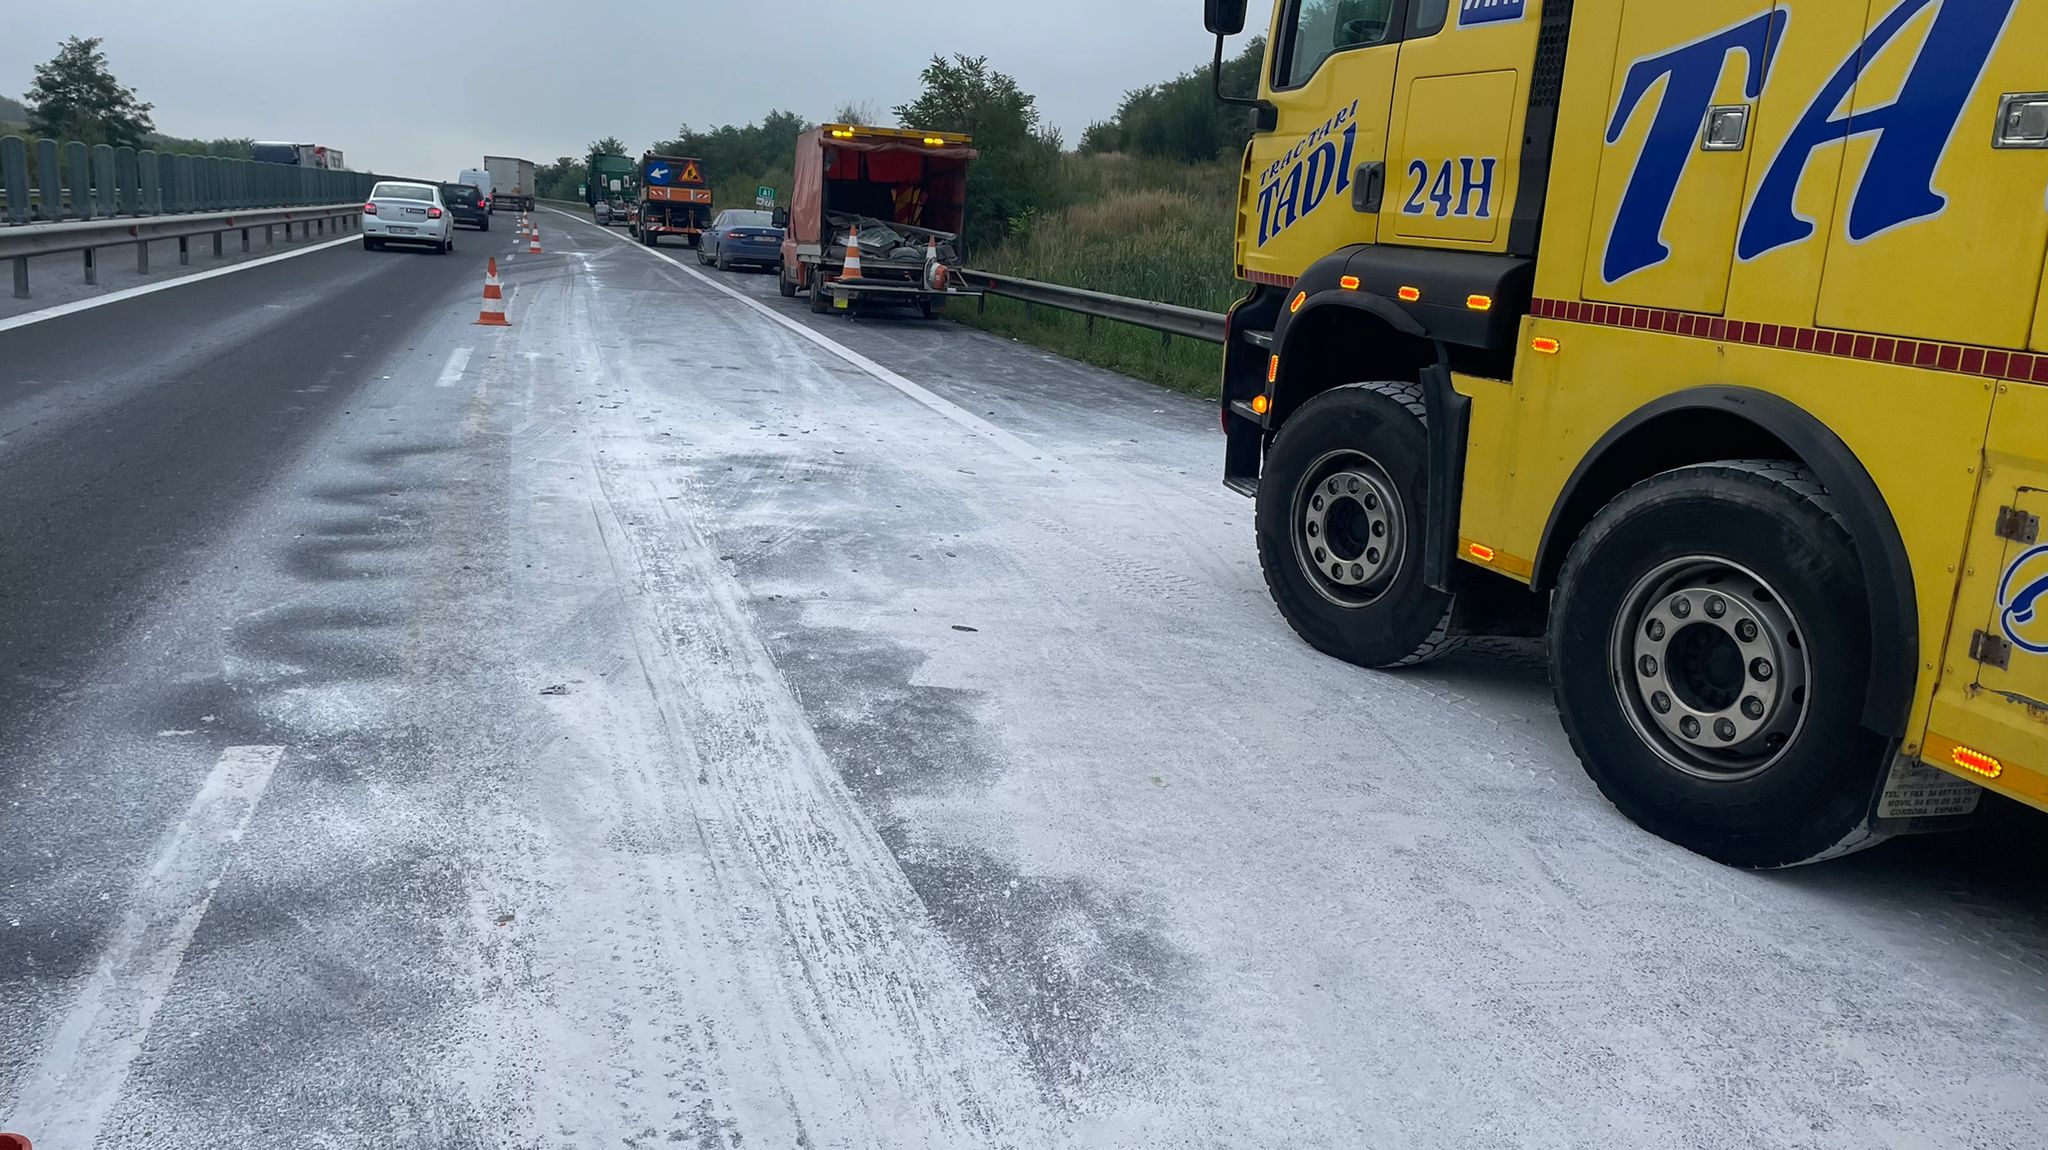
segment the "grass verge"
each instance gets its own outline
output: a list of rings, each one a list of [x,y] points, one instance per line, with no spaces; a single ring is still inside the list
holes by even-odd
[[[1066,208],[1031,221],[1026,230],[994,250],[971,254],[972,265],[983,270],[1212,311],[1225,311],[1244,289],[1234,276],[1233,257],[1237,171],[1232,164],[1195,165],[1116,154],[1062,157],[1062,177],[1071,200]],[[1091,328],[1085,317],[1048,308],[1029,309],[1017,301],[990,298],[984,311],[962,306],[951,313],[962,322],[1187,393],[1212,397],[1218,393],[1222,348],[1183,339],[1163,341],[1158,333],[1100,319]]]

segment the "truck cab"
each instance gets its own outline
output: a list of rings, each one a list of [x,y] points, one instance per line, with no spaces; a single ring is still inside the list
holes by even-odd
[[[1251,107],[1257,130],[1244,155],[1234,252],[1247,293],[1232,312],[1223,383],[1227,484],[1258,500],[1257,545],[1280,611],[1311,645],[1366,667],[1412,666],[1479,634],[1544,634],[1563,722],[1589,773],[1618,808],[1658,835],[1736,866],[1776,866],[1827,858],[1899,833],[1956,826],[1988,790],[2048,808],[2048,551],[2038,532],[2048,486],[2048,93],[2048,4],[1995,0],[1277,0],[1257,93],[1223,97]],[[1217,38],[1243,30],[1244,3],[1212,0],[1207,15]]]
[[[657,246],[663,236],[679,236],[691,249],[699,246],[712,218],[712,195],[702,161],[696,158],[663,156],[647,153],[642,157],[638,169],[639,198],[637,215],[630,224],[637,238],[649,246]]]

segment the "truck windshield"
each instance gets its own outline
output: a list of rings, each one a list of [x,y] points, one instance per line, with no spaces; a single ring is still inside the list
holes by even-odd
[[[1277,78],[1277,86],[1290,89],[1306,83],[1329,56],[1346,49],[1383,43],[1389,39],[1393,0],[1297,0],[1284,56],[1284,75]]]
[[[251,147],[251,158],[256,161],[274,163],[297,164],[299,159],[296,145],[259,143]]]

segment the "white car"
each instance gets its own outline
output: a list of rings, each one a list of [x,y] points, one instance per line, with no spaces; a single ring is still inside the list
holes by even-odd
[[[435,248],[441,255],[452,251],[454,246],[454,217],[447,209],[438,186],[434,184],[393,181],[376,183],[363,210],[363,245],[366,250],[382,249],[387,243],[423,244]]]

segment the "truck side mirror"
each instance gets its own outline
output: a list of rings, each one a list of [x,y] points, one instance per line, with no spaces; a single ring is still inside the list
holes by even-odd
[[[1242,33],[1246,19],[1247,0],[1205,0],[1205,25],[1211,34],[1219,36],[1233,36]]]
[[[789,224],[790,214],[788,208],[778,208],[773,211],[772,226],[779,229],[786,229]]]

